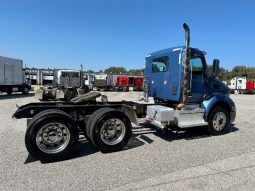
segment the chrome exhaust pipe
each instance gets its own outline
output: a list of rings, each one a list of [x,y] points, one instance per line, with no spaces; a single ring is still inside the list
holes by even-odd
[[[80,76],[80,88],[84,88],[85,84],[83,73],[83,65],[81,65]]]
[[[187,97],[188,79],[189,68],[190,52],[190,31],[189,26],[185,23],[184,22],[183,27],[185,31],[185,58],[183,64],[184,62],[183,68],[182,85],[182,93],[180,102],[177,106],[177,110],[178,109],[184,108],[187,102]]]

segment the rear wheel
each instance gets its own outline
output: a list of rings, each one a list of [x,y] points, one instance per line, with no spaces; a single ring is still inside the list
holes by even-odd
[[[33,157],[42,161],[48,162],[61,160],[65,159],[70,156],[73,148],[74,143],[78,140],[78,127],[70,117],[64,112],[56,110],[49,110],[42,113],[37,114],[29,123],[27,129],[25,137],[25,144],[28,151]]]
[[[26,95],[27,94],[29,93],[29,89],[28,86],[23,86],[22,90],[22,94]]]
[[[6,91],[7,94],[10,95],[13,93],[13,92],[12,88],[8,88]]]
[[[85,134],[86,134],[88,140],[90,140],[91,135],[90,134],[90,126],[92,125],[90,125],[92,121],[96,116],[97,118],[97,115],[104,111],[108,111],[109,112],[115,110],[112,108],[103,108],[96,110],[90,117],[88,121],[84,123],[86,124],[86,130]]]
[[[209,118],[209,123],[208,127],[209,129],[209,133],[212,135],[220,135],[225,133],[228,128],[229,122],[229,112],[224,108],[220,106],[216,106],[212,111]]]
[[[102,111],[98,113],[98,115],[93,118],[92,119],[90,126],[90,137],[92,142],[96,148],[102,152],[112,152],[121,150],[128,142],[130,138],[132,132],[132,128],[130,120],[129,120],[125,114],[119,111],[115,110],[108,111],[106,110],[102,110]]]

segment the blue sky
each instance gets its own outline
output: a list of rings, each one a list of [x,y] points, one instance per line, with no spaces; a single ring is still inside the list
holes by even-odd
[[[207,61],[210,65],[215,57],[221,60],[221,66],[230,69],[237,65],[255,66],[255,52],[254,48],[255,44],[255,0],[232,0],[227,1],[213,0],[180,0],[174,1],[164,0],[68,0],[0,0],[0,55],[22,59],[28,67],[51,68],[68,68],[79,69],[81,63],[85,69],[99,70],[112,66],[123,66],[128,69],[144,67],[146,54],[162,49],[180,45],[184,45],[184,32],[182,26],[183,21],[188,23],[191,29],[191,46],[207,51]]]

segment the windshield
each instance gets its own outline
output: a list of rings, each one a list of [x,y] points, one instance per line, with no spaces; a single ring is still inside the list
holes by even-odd
[[[62,72],[62,77],[66,77],[77,78],[79,77],[79,73],[77,72]]]

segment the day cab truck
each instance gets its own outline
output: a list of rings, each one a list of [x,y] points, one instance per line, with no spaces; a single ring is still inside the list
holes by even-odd
[[[44,86],[42,90],[36,91],[36,94],[37,98],[43,101],[52,100],[57,100],[62,99],[66,101],[68,101],[75,97],[81,93],[87,92],[90,91],[88,86],[85,84],[84,75],[82,70],[78,70],[58,69],[54,69],[54,77],[53,84]]]
[[[53,102],[31,103],[19,107],[14,114],[14,118],[28,118],[27,128],[25,136],[25,144],[28,151],[33,157],[43,161],[53,161],[62,160],[70,156],[78,139],[79,133],[83,133],[96,149],[102,152],[111,152],[121,150],[128,142],[131,136],[132,130],[131,122],[138,124],[138,122],[141,118],[161,130],[169,130],[184,129],[189,127],[202,126],[208,129],[210,135],[219,135],[225,133],[229,126],[229,124],[235,120],[236,112],[235,104],[229,96],[229,88],[215,77],[219,74],[219,60],[215,59],[213,62],[213,69],[212,73],[208,73],[205,57],[205,52],[189,47],[190,36],[190,31],[188,26],[184,22],[185,36],[185,46],[181,46],[162,50],[146,55],[145,77],[148,95],[154,98],[155,103],[136,101],[108,102],[106,96],[101,96],[101,102],[95,99],[100,96],[100,92],[91,92],[82,96],[78,96],[67,102]]]
[[[23,61],[19,59],[12,58],[0,56],[0,92],[5,92],[9,95],[10,95],[14,92],[22,92],[22,94],[28,94],[30,89],[31,89],[31,85],[30,80],[26,79],[25,72],[23,69]]]

